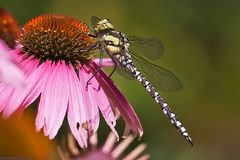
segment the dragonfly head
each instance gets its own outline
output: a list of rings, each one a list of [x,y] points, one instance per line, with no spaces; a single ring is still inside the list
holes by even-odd
[[[114,30],[115,28],[110,22],[108,19],[102,19],[104,20],[100,20],[96,25],[94,29],[96,32],[108,31],[109,30]]]

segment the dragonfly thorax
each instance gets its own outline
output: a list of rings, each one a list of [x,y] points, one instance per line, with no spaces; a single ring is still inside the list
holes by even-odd
[[[113,55],[124,54],[127,49],[128,51],[129,43],[127,37],[122,33],[115,30],[111,31],[110,31],[102,36],[103,42],[105,45],[105,49],[108,53]]]

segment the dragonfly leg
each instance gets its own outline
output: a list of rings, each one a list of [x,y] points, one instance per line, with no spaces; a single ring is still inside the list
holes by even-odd
[[[100,50],[100,58],[99,65],[95,72],[93,74],[89,79],[87,82],[86,87],[87,90],[89,83],[90,85],[90,82],[96,75],[102,67],[103,55],[104,51],[103,53],[103,50]]]
[[[92,34],[88,34],[88,36],[95,38],[98,36]],[[90,31],[95,32],[93,30]]]
[[[109,80],[115,71],[117,67],[117,64],[115,60],[113,58],[112,60],[114,63],[114,67],[112,71],[108,76]]]
[[[88,52],[92,50],[94,50],[98,48],[99,48],[99,43],[96,43],[92,45],[85,49],[79,51],[82,52]]]

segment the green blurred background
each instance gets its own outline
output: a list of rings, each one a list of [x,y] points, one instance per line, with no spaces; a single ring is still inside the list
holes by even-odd
[[[179,135],[159,108],[140,85],[136,82],[130,82],[116,74],[112,77],[115,82],[134,107],[142,123],[145,133],[142,141],[148,144],[147,152],[151,154],[151,159],[172,160],[202,160],[209,159],[213,160],[240,159],[240,129],[239,125],[240,119],[239,113],[240,87],[240,53],[240,1],[231,0],[225,1],[219,1],[215,0],[209,1],[187,0],[181,1],[175,0],[143,1],[145,0],[131,1],[127,0],[117,1],[107,0],[103,1],[84,0],[56,0],[40,1],[24,0],[18,1],[0,0],[0,5],[12,12],[14,16],[18,19],[20,24],[24,24],[28,19],[47,12],[55,13],[59,13],[72,16],[90,25],[90,17],[93,15],[103,18],[110,18],[115,26],[123,32],[129,35],[137,35],[143,37],[157,37],[161,40],[165,47],[165,55],[157,63],[165,68],[169,69],[179,77],[184,85],[184,90],[174,93],[161,93],[187,128],[195,143],[194,147],[190,147]],[[107,133],[103,123],[100,127],[100,132]]]

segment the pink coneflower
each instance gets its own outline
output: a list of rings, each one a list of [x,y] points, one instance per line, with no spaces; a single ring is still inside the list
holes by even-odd
[[[40,96],[37,116],[36,119],[36,128],[38,132],[43,128],[44,134],[51,139],[55,137],[62,123],[66,113],[69,125],[72,133],[81,147],[87,147],[87,138],[98,130],[100,118],[99,115],[99,109],[102,114],[106,122],[118,138],[118,134],[115,130],[116,119],[119,114],[122,116],[126,124],[125,134],[131,130],[138,136],[142,136],[143,132],[141,125],[135,113],[130,105],[117,88],[102,70],[92,79],[87,87],[87,82],[92,76],[98,67],[91,59],[90,52],[80,52],[93,44],[92,38],[88,36],[89,30],[85,24],[73,18],[56,14],[48,14],[34,18],[25,24],[18,39],[19,44],[23,47],[10,52],[20,64],[21,69],[23,70],[26,81],[25,87],[17,89],[12,89],[4,85],[0,85],[0,110],[5,119],[14,113],[20,113]]]
[[[11,14],[0,7],[0,81],[2,81],[7,84],[10,84],[14,86],[18,86],[19,87],[23,82],[23,74],[16,64],[14,60],[10,54],[8,54],[8,52],[11,48],[15,48],[15,41],[17,34],[18,30],[18,26],[16,21],[12,15]]]
[[[138,145],[137,147],[132,150],[128,154],[124,154],[124,152],[129,146],[134,139],[134,135],[130,135],[120,142],[120,143],[116,144],[116,138],[114,134],[112,133],[109,134],[103,146],[97,146],[98,144],[98,137],[96,132],[93,136],[91,136],[89,140],[90,148],[86,150],[79,150],[75,143],[75,140],[71,134],[68,134],[67,145],[67,150],[69,151],[63,151],[62,147],[58,147],[58,149],[60,156],[62,160],[112,160],[116,160],[120,159],[125,160],[145,160],[149,159],[150,155],[148,154],[142,154],[146,148],[146,144],[143,143]]]

